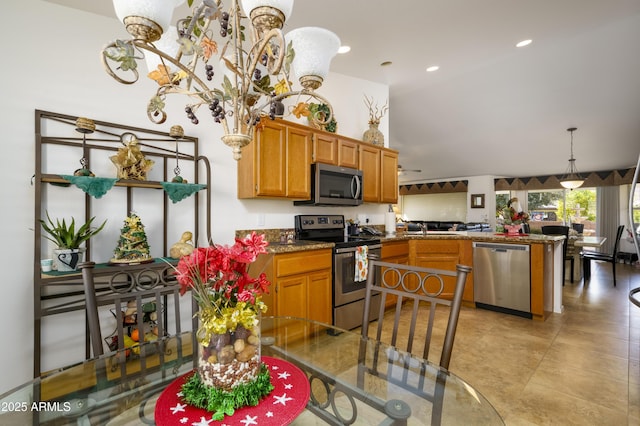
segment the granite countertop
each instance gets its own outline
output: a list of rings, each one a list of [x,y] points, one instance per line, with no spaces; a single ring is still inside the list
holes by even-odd
[[[421,233],[406,233],[394,235],[386,235],[380,238],[382,242],[425,239],[428,240],[451,239],[461,239],[477,241],[483,241],[507,243],[535,243],[552,244],[558,241],[564,240],[564,236],[557,236],[538,234],[524,234],[521,236],[508,236],[503,233],[481,232],[453,231],[428,231],[426,235]]]
[[[537,234],[532,234],[520,236],[506,236],[505,234],[486,232],[448,231],[435,231],[429,232],[425,235],[421,233],[407,233],[395,235],[387,235],[379,237],[382,243],[386,242],[416,240],[437,240],[460,239],[489,242],[510,243],[533,243],[552,244],[558,241],[562,241],[565,237]],[[311,250],[326,249],[333,249],[334,243],[299,240],[295,240],[290,243],[270,242],[267,248],[268,253],[277,254]]]

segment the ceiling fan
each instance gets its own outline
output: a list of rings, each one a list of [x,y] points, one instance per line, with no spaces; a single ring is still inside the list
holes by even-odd
[[[409,173],[412,172],[419,173],[423,171],[420,169],[406,169],[401,166],[403,165],[398,165],[398,175],[404,175],[405,173]]]

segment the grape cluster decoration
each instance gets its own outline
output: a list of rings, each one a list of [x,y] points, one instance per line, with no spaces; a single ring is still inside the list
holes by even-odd
[[[188,117],[193,124],[198,124],[199,122],[198,118],[195,115],[190,105],[185,107],[185,112],[186,112]]]
[[[210,103],[209,108],[211,110],[211,114],[214,119],[216,123],[220,123],[222,119],[223,119],[225,115],[225,111],[224,110],[220,104],[218,98],[214,98],[212,102]]]
[[[227,12],[223,12],[220,17],[220,28],[221,26],[220,34],[223,38],[226,37],[229,31],[229,13]]]

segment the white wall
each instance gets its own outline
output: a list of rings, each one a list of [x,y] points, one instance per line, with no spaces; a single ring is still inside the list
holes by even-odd
[[[402,216],[410,220],[437,220],[471,222],[488,222],[495,229],[495,199],[494,176],[476,176],[451,179],[452,180],[468,180],[467,193],[427,194],[403,196],[401,202]],[[485,208],[471,208],[470,198],[472,194],[485,194]]]
[[[356,209],[295,207],[288,201],[237,200],[236,195],[236,165],[229,149],[220,142],[221,131],[215,124],[201,117],[201,123],[196,127],[188,121],[183,111],[184,101],[176,97],[170,100],[168,123],[156,127],[146,118],[146,103],[155,91],[155,84],[145,78],[133,86],[120,85],[103,71],[99,56],[103,46],[114,39],[127,37],[117,20],[60,6],[38,0],[22,0],[5,3],[3,24],[0,30],[3,40],[3,65],[0,70],[3,92],[0,108],[0,127],[3,132],[3,152],[0,163],[3,176],[2,197],[5,204],[0,211],[0,219],[5,231],[0,260],[4,275],[0,305],[0,322],[3,326],[2,338],[7,347],[0,355],[1,393],[29,379],[32,373],[33,347],[33,248],[34,194],[30,179],[34,172],[34,109],[40,109],[130,125],[167,131],[172,124],[181,124],[188,135],[200,137],[202,153],[208,156],[212,165],[213,181],[212,219],[214,242],[231,243],[236,229],[258,228],[258,219],[264,214],[264,228],[293,227],[293,214],[310,212],[342,213],[349,217],[365,213],[374,224],[384,224],[385,205],[365,205]],[[319,92],[332,101],[341,134],[359,139],[367,128],[368,112],[363,102],[364,93],[382,102],[389,98],[387,86],[335,74],[331,74]],[[82,336],[64,332],[75,327],[82,330],[83,314],[79,313],[46,318],[44,326],[43,370],[51,369],[83,359],[84,354]],[[383,120],[380,127],[389,141],[388,122]],[[119,228],[120,222],[109,225]]]

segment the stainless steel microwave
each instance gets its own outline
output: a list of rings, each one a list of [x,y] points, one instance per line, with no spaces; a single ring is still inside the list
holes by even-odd
[[[362,170],[319,163],[311,165],[311,200],[294,201],[294,205],[342,206],[354,206],[362,204],[362,189],[363,175]]]

